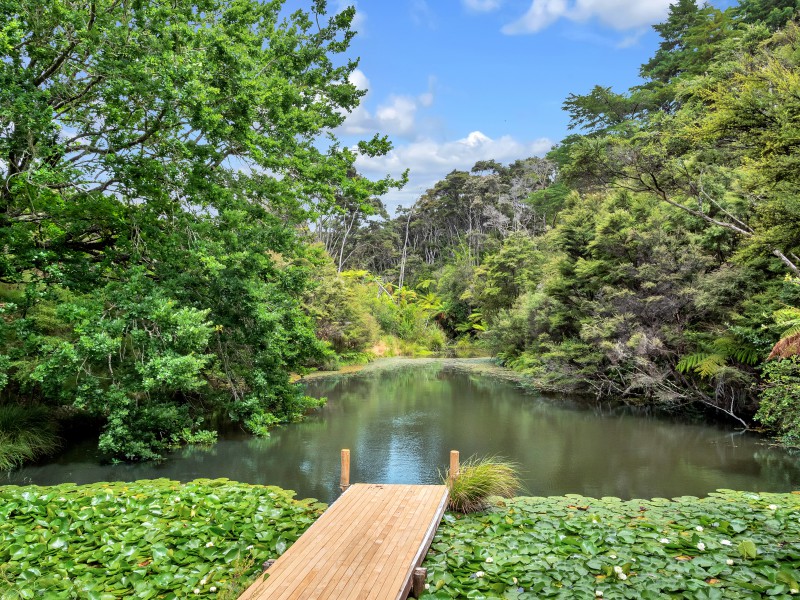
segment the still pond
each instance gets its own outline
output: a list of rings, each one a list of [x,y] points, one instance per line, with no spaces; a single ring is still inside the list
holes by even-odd
[[[548,399],[524,391],[512,382],[483,373],[489,365],[484,359],[394,361],[377,364],[354,375],[308,380],[307,394],[328,399],[328,403],[301,423],[276,428],[268,439],[255,439],[240,432],[225,433],[213,447],[190,447],[174,452],[164,462],[127,465],[99,464],[90,443],[71,448],[55,460],[2,475],[1,484],[47,484],[168,478],[182,481],[223,477],[242,482],[276,485],[297,491],[298,497],[313,497],[330,503],[338,495],[340,448],[351,448],[352,480],[377,483],[439,483],[439,471],[447,467],[449,449],[459,449],[463,458],[473,455],[500,455],[520,464],[528,495],[562,495],[568,493],[625,498],[699,496],[719,488],[760,491],[787,491],[800,489],[800,457],[771,447],[761,438],[729,428],[684,422],[623,408],[580,407],[561,399]]]

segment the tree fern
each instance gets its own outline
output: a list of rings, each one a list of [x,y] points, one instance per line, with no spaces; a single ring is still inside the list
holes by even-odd
[[[782,358],[788,358],[794,355],[800,355],[800,308],[792,307],[788,307],[774,312],[773,317],[777,325],[786,328],[782,333],[780,340],[776,343],[767,359]]]

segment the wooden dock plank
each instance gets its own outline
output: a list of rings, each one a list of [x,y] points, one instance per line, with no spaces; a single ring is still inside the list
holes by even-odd
[[[377,594],[394,592],[394,598],[403,586],[405,573],[419,544],[409,544],[407,540],[410,535],[415,539],[424,537],[420,535],[427,527],[425,515],[406,512],[404,522],[398,523],[399,532],[391,543],[386,545],[379,560],[375,562],[374,566],[368,577],[372,581],[366,591],[372,591]],[[430,498],[430,490],[419,490],[410,501],[424,505]],[[368,593],[360,597],[368,598],[372,596]]]
[[[404,600],[410,591],[412,570],[422,562],[446,507],[448,489],[444,486],[353,484],[269,569],[267,580],[261,577],[245,591],[239,600],[333,600],[339,598],[363,598],[371,600]]]
[[[399,521],[404,515],[403,509],[407,504],[408,489],[404,488],[396,488],[382,491],[379,501],[383,506],[381,518],[377,519],[366,534],[358,537],[359,541],[351,546],[350,552],[340,564],[336,572],[331,574],[329,585],[325,586],[324,592],[319,596],[319,600],[330,600],[349,596],[354,593],[353,586],[366,572],[368,577],[371,571],[369,567],[373,562],[375,553],[394,527],[402,527],[403,523]],[[388,491],[392,494],[383,493]]]

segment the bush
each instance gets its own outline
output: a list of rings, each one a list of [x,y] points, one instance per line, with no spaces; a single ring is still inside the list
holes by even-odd
[[[763,370],[763,376],[766,383],[761,395],[761,403],[755,418],[775,431],[783,444],[790,446],[800,446],[800,357],[795,355],[789,358],[771,361],[766,364]]]
[[[457,476],[451,481],[449,470],[443,478],[450,491],[449,509],[466,514],[483,510],[488,507],[488,501],[490,497],[495,496],[510,498],[522,487],[518,471],[518,465],[496,457],[487,457],[481,458],[471,457],[461,465]]]

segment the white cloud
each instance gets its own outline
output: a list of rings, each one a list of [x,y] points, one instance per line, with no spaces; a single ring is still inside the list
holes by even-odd
[[[532,0],[530,8],[521,18],[503,27],[502,32],[510,35],[536,33],[562,18],[577,22],[596,20],[607,26],[619,30],[626,30],[640,28],[659,22],[667,16],[669,5],[676,0]]]
[[[369,80],[363,72],[359,69],[355,69],[349,76],[349,82],[354,85],[360,90],[367,91],[369,88]]]
[[[543,138],[529,142],[521,142],[508,135],[493,139],[479,131],[473,131],[464,138],[453,141],[438,142],[430,139],[425,139],[398,146],[385,157],[359,157],[356,164],[359,172],[374,178],[391,174],[398,177],[407,167],[410,171],[409,182],[403,190],[390,192],[384,199],[391,215],[398,206],[410,206],[419,196],[454,169],[469,170],[477,161],[493,159],[503,163],[546,153],[555,144],[551,139]]]
[[[412,139],[417,136],[417,112],[420,107],[429,108],[434,102],[435,97],[434,92],[435,78],[429,77],[427,91],[415,97],[410,95],[391,95],[372,112],[366,108],[369,92],[365,96],[359,106],[349,114],[338,132],[345,135],[366,135],[370,136],[376,133],[387,134]],[[351,73],[349,81],[361,90],[369,90],[370,82],[366,75],[360,70],[356,69]]]
[[[490,12],[498,9],[501,5],[501,0],[462,0],[462,3],[467,10],[474,12]]]
[[[437,24],[435,16],[433,11],[426,0],[412,0],[410,10],[410,14],[412,21],[416,26],[431,29],[435,29]]]

